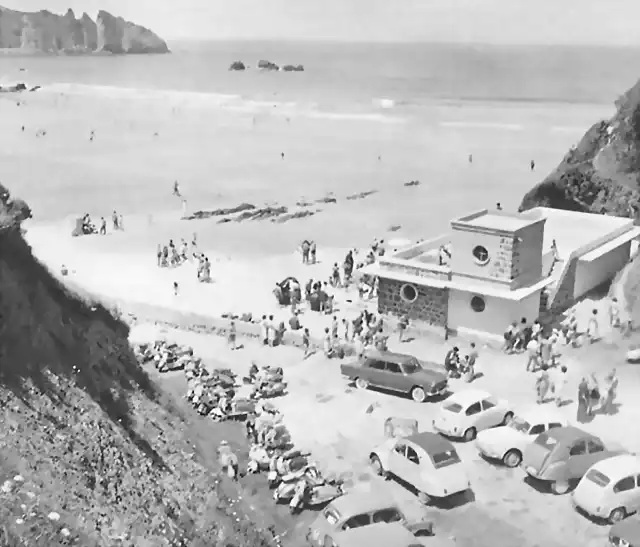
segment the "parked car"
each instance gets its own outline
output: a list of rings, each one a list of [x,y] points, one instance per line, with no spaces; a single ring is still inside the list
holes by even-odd
[[[434,429],[438,432],[450,437],[461,438],[467,441],[475,440],[478,431],[509,423],[514,414],[506,400],[496,398],[487,392],[482,390],[469,389],[455,393],[442,403],[438,415],[432,422]]]
[[[453,444],[445,438],[430,432],[424,432],[416,435],[389,439],[370,453],[370,462],[373,468],[379,475],[386,476],[392,475],[411,486],[416,490],[421,501],[426,504],[430,498],[444,498],[470,489],[470,483],[464,466],[461,461]]]
[[[438,365],[420,361],[413,356],[385,351],[374,351],[368,353],[362,358],[357,361],[341,365],[341,373],[356,384],[359,389],[366,389],[371,386],[409,395],[415,402],[423,402],[429,398],[442,394],[448,389],[448,380],[446,374],[440,370]]]
[[[622,453],[624,451],[613,451],[607,449],[601,439],[576,427],[569,426],[552,429],[539,435],[534,442],[526,447],[522,465],[526,473],[534,479],[548,483],[550,489],[554,494],[561,495],[567,493],[575,482],[582,478],[590,467],[600,461]]]
[[[640,547],[640,519],[635,518],[633,519],[629,519],[618,522],[610,528],[609,537],[609,542],[612,547]]]
[[[487,458],[499,460],[506,466],[512,468],[518,467],[522,462],[524,451],[527,445],[534,441],[537,435],[554,428],[566,426],[566,421],[556,409],[537,405],[518,411],[512,420],[506,425],[482,431],[477,434],[476,445],[480,454]]]
[[[322,541],[325,536],[331,536],[339,532],[380,523],[400,523],[417,537],[426,537],[434,535],[434,523],[430,520],[414,522],[410,521],[395,502],[391,500],[385,489],[376,489],[365,493],[355,492],[344,495],[330,503],[321,513],[311,525],[307,538],[310,544],[316,547],[323,547]]]
[[[594,464],[580,481],[572,497],[574,506],[593,516],[607,519],[613,524],[640,510],[640,458],[631,454],[626,454],[605,459]]]
[[[341,531],[337,531],[326,533],[310,545],[320,545],[323,547],[392,547],[422,547],[429,544],[417,538],[400,523],[378,523],[357,528]],[[307,536],[308,542],[311,536]]]

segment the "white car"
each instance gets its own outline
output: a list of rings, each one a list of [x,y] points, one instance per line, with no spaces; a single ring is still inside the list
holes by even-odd
[[[506,424],[510,421],[514,414],[507,401],[495,397],[483,390],[468,389],[455,393],[441,404],[438,416],[432,422],[433,427],[437,432],[450,437],[461,438],[468,442],[475,439],[478,432],[493,427]]]
[[[572,495],[572,501],[574,506],[593,516],[609,520],[613,524],[640,510],[640,457],[630,454],[626,454],[608,458],[595,463],[586,473],[579,483]]]
[[[452,443],[441,436],[430,432],[424,432],[407,437],[391,438],[370,453],[370,462],[373,468],[378,474],[383,476],[394,475],[402,481],[410,485],[417,491],[420,501],[426,504],[430,498],[444,498],[458,493],[467,491],[471,486],[465,469]]]
[[[522,461],[525,447],[536,439],[537,435],[554,428],[567,426],[567,422],[557,409],[536,405],[516,413],[515,417],[506,425],[479,432],[476,441],[476,445],[480,454],[489,459],[501,460],[507,467],[514,468],[520,465]]]

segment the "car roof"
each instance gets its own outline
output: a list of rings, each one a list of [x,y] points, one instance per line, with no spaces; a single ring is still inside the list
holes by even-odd
[[[574,426],[565,426],[563,427],[551,429],[546,433],[548,437],[554,438],[561,442],[572,442],[581,439],[593,439],[600,440],[597,436],[587,432]]]
[[[468,389],[460,391],[454,393],[444,401],[445,405],[448,402],[454,402],[462,405],[466,405],[477,402],[492,396],[489,392],[483,390],[475,389]]]
[[[517,411],[515,415],[533,424],[535,422],[557,422],[565,424],[568,422],[557,409],[552,407],[541,405],[534,405],[520,408]]]
[[[341,518],[349,518],[357,514],[393,507],[398,508],[396,503],[390,498],[386,489],[374,488],[366,492],[350,492],[337,498],[331,503],[331,507],[335,508],[340,514]]]
[[[593,468],[611,478],[618,477],[622,477],[632,473],[637,475],[640,471],[640,459],[638,456],[631,454],[623,454],[604,459],[594,465]]]
[[[450,451],[455,449],[452,443],[447,439],[440,435],[430,432],[423,432],[406,437],[405,439],[417,445],[430,454],[432,454]]]
[[[419,543],[411,532],[401,523],[376,523],[345,531],[339,533],[335,539],[339,547],[407,547]]]
[[[640,545],[640,518],[632,517],[618,522],[611,527],[609,535],[611,537],[615,536],[625,540],[633,546]]]
[[[365,359],[377,359],[384,360],[397,363],[402,364],[417,360],[417,358],[411,355],[386,351],[370,350],[364,354]]]

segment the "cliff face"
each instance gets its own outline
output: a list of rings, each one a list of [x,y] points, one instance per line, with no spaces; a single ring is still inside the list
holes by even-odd
[[[26,51],[53,53],[80,53],[103,52],[122,54],[169,53],[168,46],[163,40],[150,30],[103,11],[99,12],[95,23],[86,13],[78,20],[73,11],[69,10],[65,15],[57,15],[45,10],[35,13],[24,13],[0,7],[0,48],[20,49]]]
[[[266,546],[273,545],[246,525],[240,530],[235,506],[229,509],[229,500],[212,471],[201,464],[188,435],[188,422],[140,367],[128,343],[128,326],[97,302],[91,302],[71,293],[35,259],[21,234],[20,223],[31,215],[25,202],[11,199],[8,191],[0,185],[0,417],[0,545],[43,547],[59,545],[93,547],[202,547],[206,545]],[[52,512],[58,513],[58,518],[46,517]],[[239,534],[246,529],[246,540]]]
[[[610,119],[596,123],[586,132],[579,144],[569,151],[556,169],[524,196],[519,210],[525,210],[537,206],[544,206],[556,208],[637,218],[640,201],[640,81],[616,102],[616,114]]]

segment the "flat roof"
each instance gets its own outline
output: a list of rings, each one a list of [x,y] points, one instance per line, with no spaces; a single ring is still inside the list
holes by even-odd
[[[469,226],[507,232],[514,232],[522,228],[540,221],[542,217],[531,215],[524,215],[520,213],[513,213],[502,211],[497,211],[482,210],[465,215],[456,219],[452,220],[452,224],[468,225]]]
[[[591,251],[580,257],[580,260],[584,262],[591,262],[596,260],[607,253],[628,242],[640,236],[640,228],[632,228],[632,229]]]

